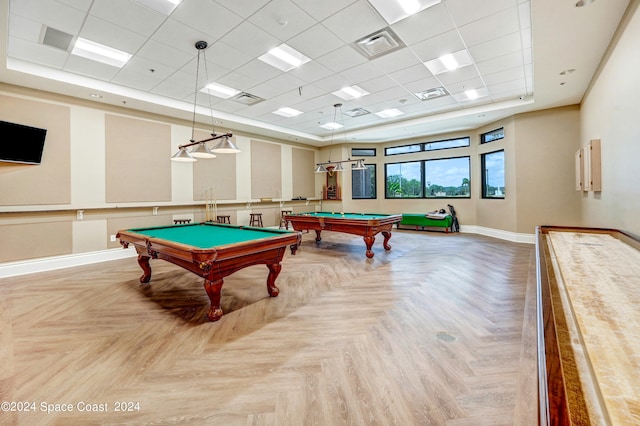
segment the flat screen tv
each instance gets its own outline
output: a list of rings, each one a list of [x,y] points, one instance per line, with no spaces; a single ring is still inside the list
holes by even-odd
[[[9,122],[0,121],[0,161],[29,164],[40,164],[44,146],[47,130]]]

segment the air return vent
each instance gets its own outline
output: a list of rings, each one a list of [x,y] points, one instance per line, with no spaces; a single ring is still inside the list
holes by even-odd
[[[60,31],[50,27],[44,26],[43,29],[44,29],[41,44],[52,47],[66,51],[69,51],[73,39],[73,35]]]
[[[258,103],[264,101],[264,99],[246,92],[242,92],[229,99],[241,103],[245,105],[253,105]]]
[[[395,33],[388,27],[360,39],[353,44],[365,57],[372,59],[405,47],[405,45]]]

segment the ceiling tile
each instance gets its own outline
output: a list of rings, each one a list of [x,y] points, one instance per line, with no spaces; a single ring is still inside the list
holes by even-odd
[[[132,54],[136,53],[145,42],[146,38],[141,35],[128,30],[93,16],[88,16],[79,36],[86,39]]]
[[[61,70],[69,56],[69,54],[59,49],[54,48],[16,38],[8,40],[7,52],[9,56],[15,58]]]
[[[317,59],[318,62],[335,72],[339,72],[365,62],[367,60],[360,55],[349,45],[346,45],[341,48],[331,52]]]
[[[242,17],[217,3],[212,1],[182,1],[171,16],[171,18],[207,36],[205,41],[211,43],[218,39],[242,22]]]
[[[324,0],[320,1],[316,0],[291,0],[319,22],[336,13],[359,0]]]
[[[154,40],[150,40],[145,43],[136,55],[161,64],[173,69],[179,69],[191,60],[198,54],[195,48],[192,55]]]
[[[115,67],[98,62],[86,59],[82,57],[74,55],[70,55],[63,69],[76,74],[88,76],[107,81],[111,80],[117,73],[120,69]]]
[[[302,53],[313,60],[342,46],[343,42],[326,28],[320,24],[317,24],[287,41],[288,45]]]
[[[517,31],[519,31],[518,15],[516,6],[478,20],[458,28],[463,39],[467,41],[467,47],[469,47],[483,43]]]
[[[255,58],[265,53],[280,44],[280,41],[248,21],[246,21],[236,27],[219,40],[226,44],[232,46],[252,58]]]
[[[289,0],[273,0],[266,5],[249,18],[250,22],[282,41],[286,41],[318,23],[317,21],[304,12]]]
[[[270,0],[215,0],[215,4],[216,3],[223,6],[229,10],[240,16],[244,18],[248,18],[259,10],[267,4],[268,4]],[[217,19],[213,18],[212,23],[217,23]]]
[[[520,31],[507,35],[469,48],[469,51],[475,62],[479,62],[500,56],[519,51],[522,45],[521,42]]]
[[[423,41],[411,46],[411,48],[421,61],[424,62],[437,58],[445,54],[459,51],[465,48],[465,44],[459,35],[457,31],[450,31]]]
[[[302,65],[301,67],[292,70],[287,73],[307,83],[311,83],[317,81],[330,75],[333,73],[332,71],[323,65],[316,61],[312,61]]]
[[[411,45],[429,38],[455,29],[454,24],[449,15],[443,3],[439,3],[403,20],[399,21],[391,26],[396,33],[407,45]]]
[[[61,31],[76,35],[78,34],[85,19],[85,13],[75,8],[64,5],[59,3],[54,0],[27,0],[15,1],[11,1],[10,14],[24,17],[33,21],[36,21]]]
[[[145,36],[151,36],[166,18],[166,16],[130,0],[98,0],[93,3],[90,12],[91,16],[101,19],[117,26]]]
[[[449,86],[459,82],[476,78],[479,78],[479,75],[477,71],[475,66],[471,65],[457,69],[453,71],[446,72],[438,75],[437,77],[445,86]]]
[[[362,0],[355,3],[324,20],[322,24],[338,37],[346,43],[350,43],[373,32],[386,27],[386,23],[370,5],[367,1]]]
[[[486,0],[478,1],[458,0],[448,0],[444,3],[453,20],[458,27],[489,16],[505,9],[515,6],[514,0]]]

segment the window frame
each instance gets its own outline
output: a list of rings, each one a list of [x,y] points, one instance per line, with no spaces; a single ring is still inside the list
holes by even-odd
[[[488,187],[488,183],[486,179],[486,156],[488,155],[495,154],[499,152],[503,152],[503,174],[505,174],[506,164],[504,155],[505,151],[503,147],[503,149],[495,150],[480,154],[481,156],[480,162],[481,170],[480,168],[481,178],[481,199],[505,199],[506,195],[506,175],[503,182],[503,187],[502,196],[487,196]]]
[[[354,177],[354,173],[358,173],[365,172],[362,170],[353,170],[354,165],[352,163],[352,167],[351,174],[352,172],[351,180],[352,190],[351,194],[351,198],[357,200],[370,200],[377,199],[377,164],[374,163],[370,164],[364,164],[368,169],[373,168],[372,191],[373,197],[354,197],[354,184],[355,180]]]
[[[504,139],[504,127],[500,127],[488,132],[482,133],[480,136],[480,144],[484,144],[493,142]],[[499,131],[502,130],[502,137],[497,138],[489,140],[488,142],[486,139],[487,135],[493,134],[494,133]]]
[[[410,154],[414,154],[420,152],[422,152],[423,148],[422,143],[414,143],[416,144],[399,145],[401,146],[385,147],[384,150],[384,155],[386,156],[401,155]],[[416,151],[412,151],[395,153],[388,153],[389,149],[394,149],[406,147],[410,147],[412,146],[416,146],[420,148]]]
[[[428,142],[423,142],[423,151],[428,152],[437,151],[439,150],[452,149],[470,147],[471,139],[469,135],[464,137],[453,138]],[[431,145],[440,143],[444,143],[452,141],[456,141],[459,140],[466,140],[467,144],[453,147],[447,147],[439,148],[427,149],[427,145]]]
[[[461,156],[457,156],[437,158],[428,159],[422,160],[424,164],[423,167],[423,199],[471,199],[471,156],[469,155],[463,155]],[[426,185],[428,181],[426,176],[427,170],[427,163],[431,161],[439,161],[455,159],[462,159],[465,158],[468,160],[468,178],[467,178],[469,186],[468,189],[468,195],[464,196],[427,196],[427,187]]]
[[[351,156],[354,157],[376,157],[377,155],[377,149],[375,148],[351,148]],[[367,154],[353,152],[358,150],[367,151],[371,151],[374,153],[372,154]]]
[[[408,161],[389,163],[384,163],[384,191],[385,199],[424,199],[424,160],[416,160],[414,161]],[[421,196],[415,197],[390,197],[388,191],[388,167],[391,165],[404,164],[408,163],[418,163],[420,166],[420,172],[419,172]]]

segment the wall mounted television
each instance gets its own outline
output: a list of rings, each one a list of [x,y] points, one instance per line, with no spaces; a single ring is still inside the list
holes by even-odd
[[[0,162],[9,162],[29,164],[40,164],[42,157],[47,130],[39,128],[3,121],[0,120]]]

